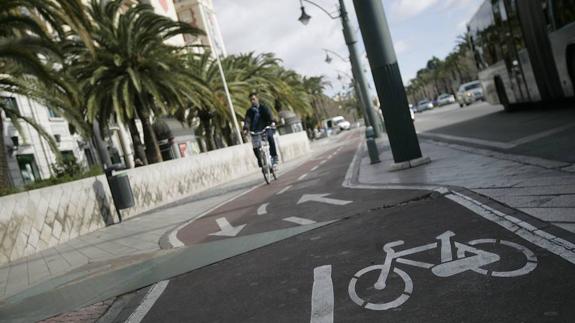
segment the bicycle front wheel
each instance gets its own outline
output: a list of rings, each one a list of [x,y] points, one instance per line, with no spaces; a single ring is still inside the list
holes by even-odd
[[[472,269],[476,272],[487,276],[498,277],[514,277],[528,274],[536,268],[538,263],[537,256],[530,250],[528,248],[516,243],[510,241],[494,239],[478,239],[467,242],[467,244],[473,246],[488,244],[495,246],[502,246],[507,248],[522,256],[524,262],[518,268],[502,271],[494,271],[481,268]],[[466,253],[462,250],[458,250],[458,258],[464,258]]]

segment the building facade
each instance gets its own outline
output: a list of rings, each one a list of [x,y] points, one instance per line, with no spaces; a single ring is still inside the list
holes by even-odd
[[[214,10],[212,0],[175,0],[175,5],[178,19],[200,29],[205,30],[206,36],[198,36],[184,35],[186,45],[191,46],[195,46],[194,51],[201,53],[207,48],[211,49],[212,53],[216,53],[221,56],[227,56],[227,52],[224,44],[216,14]]]
[[[7,159],[10,171],[10,178],[13,185],[19,187],[36,181],[50,178],[55,174],[52,165],[56,165],[56,155],[51,148],[46,139],[42,138],[38,132],[30,125],[23,121],[19,121],[19,127],[3,116],[5,122],[3,138],[7,148]],[[32,120],[46,131],[55,141],[63,159],[75,158],[77,162],[86,167],[90,167],[96,163],[96,156],[90,144],[77,134],[71,134],[68,122],[54,111],[25,96],[4,93],[0,93],[0,98],[6,104],[18,110],[20,114]]]

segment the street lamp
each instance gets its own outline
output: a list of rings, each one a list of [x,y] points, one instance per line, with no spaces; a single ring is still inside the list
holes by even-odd
[[[363,68],[361,66],[360,55],[356,45],[357,43],[351,28],[347,12],[345,7],[344,0],[339,0],[339,14],[335,14],[331,13],[319,5],[309,0],[300,0],[301,14],[298,20],[303,24],[307,25],[312,17],[305,12],[304,2],[312,5],[318,8],[326,14],[332,19],[340,19],[342,23],[344,38],[349,51],[351,66],[352,64],[352,72],[357,82],[360,101],[362,104],[366,127],[373,126],[375,138],[380,136],[380,132],[375,114],[370,104],[370,97],[365,76],[362,72]],[[332,58],[328,55],[326,57],[326,62],[331,62]]]
[[[303,25],[307,25],[311,19],[311,15],[310,17],[305,11],[305,8],[302,3],[301,10],[301,15],[298,19]]]
[[[329,64],[333,61],[332,57],[328,54],[332,53],[331,54],[337,57],[343,61],[347,63],[350,63],[350,60],[343,57],[343,56],[336,52],[335,51],[323,48],[322,47],[323,52],[324,50],[326,54],[325,62]]]

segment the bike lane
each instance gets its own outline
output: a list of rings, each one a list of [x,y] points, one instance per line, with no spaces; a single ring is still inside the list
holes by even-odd
[[[476,322],[571,322],[575,316],[575,270],[571,262],[514,234],[496,223],[487,220],[445,197],[436,195],[400,206],[360,212],[336,223],[218,263],[175,278],[147,315],[143,322],[165,322],[182,321],[205,322]],[[412,250],[393,260],[383,289],[377,285],[386,257],[383,247],[394,242],[394,246],[386,252]]]
[[[346,134],[338,147],[329,150],[289,172],[280,175],[279,179],[268,185],[263,184],[241,196],[217,208],[177,230],[176,236],[179,241],[188,246],[220,240],[329,221],[337,220],[357,213],[392,205],[430,194],[428,191],[412,190],[391,191],[384,194],[378,190],[359,190],[343,188],[341,184],[356,151],[359,138],[353,134]]]

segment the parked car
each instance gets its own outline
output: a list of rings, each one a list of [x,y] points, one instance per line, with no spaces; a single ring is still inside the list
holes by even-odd
[[[416,112],[420,112],[431,109],[435,106],[433,104],[430,100],[426,99],[418,102],[415,108]]]
[[[483,101],[485,100],[483,88],[482,87],[480,81],[475,81],[467,83],[460,86],[458,90],[457,96],[457,100],[461,108],[465,105],[469,105],[477,101]]]
[[[332,119],[332,123],[334,127],[339,127],[340,130],[350,130],[351,126],[350,122],[346,120],[345,119],[345,118],[341,116],[337,116],[333,118]]]
[[[442,106],[454,103],[456,102],[455,96],[451,94],[442,94],[437,97],[437,102],[438,106]]]

